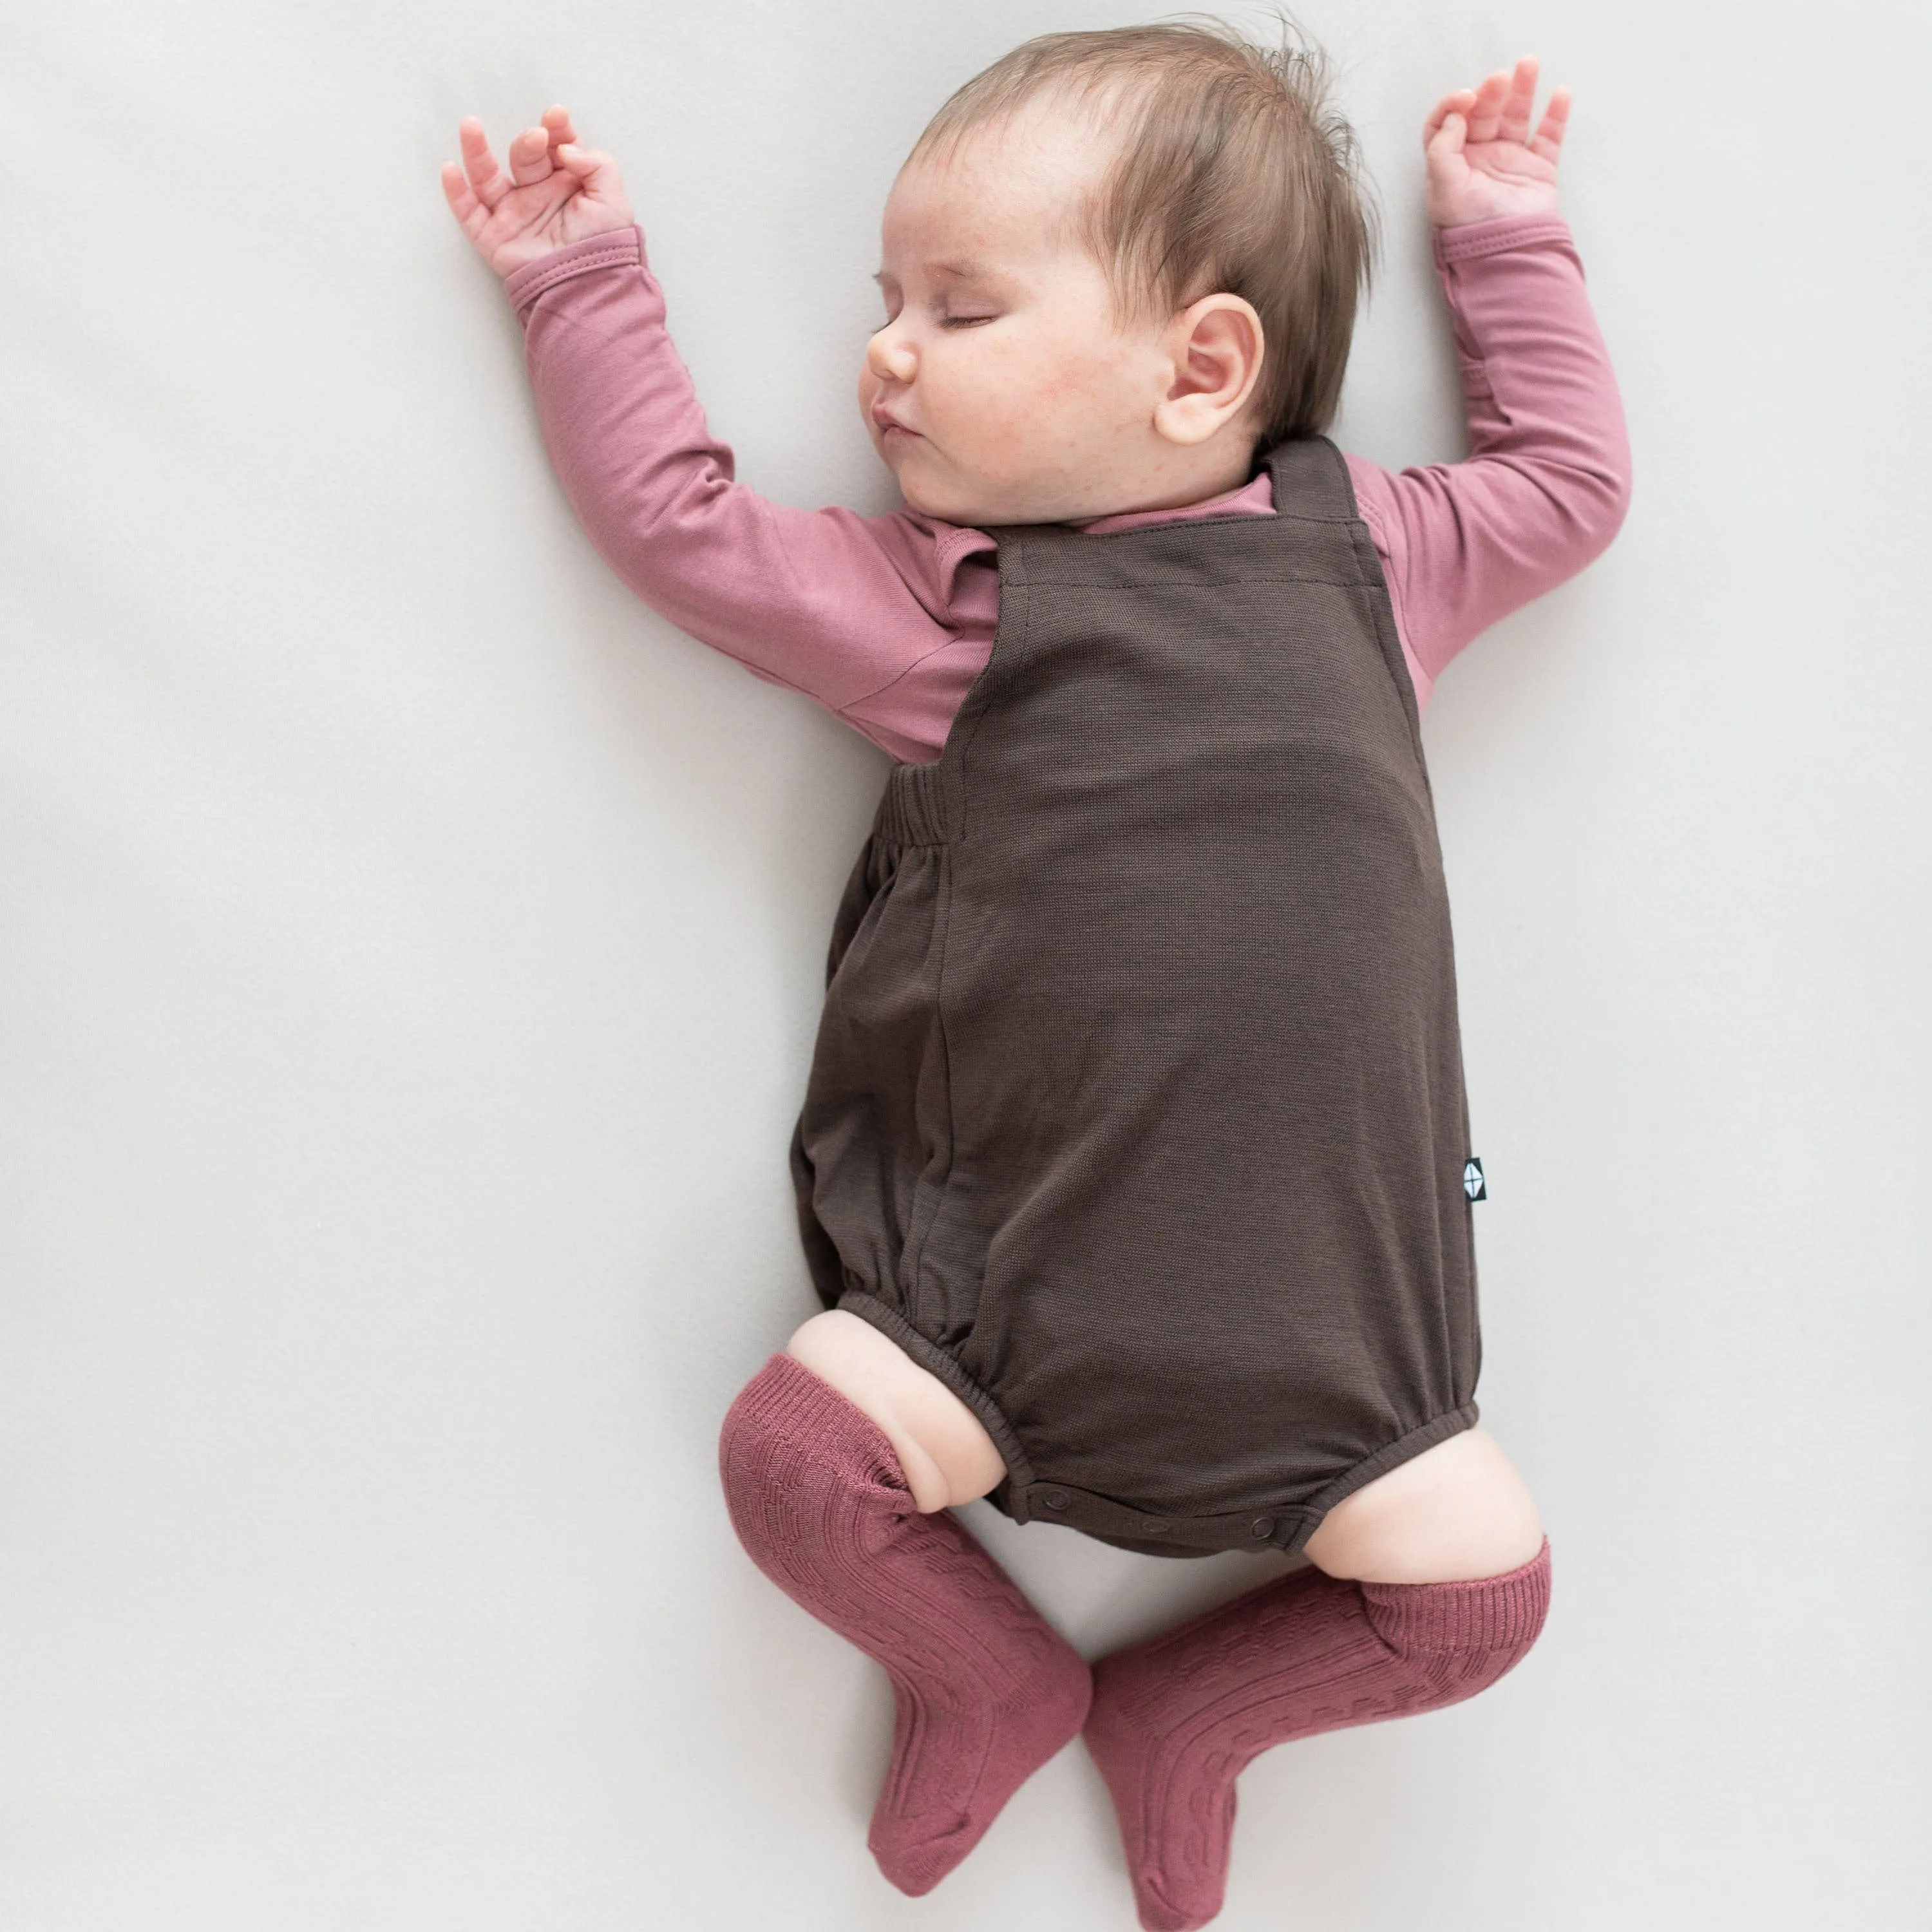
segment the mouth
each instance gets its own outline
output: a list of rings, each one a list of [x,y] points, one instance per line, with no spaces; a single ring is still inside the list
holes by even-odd
[[[916,437],[920,433],[912,430],[900,422],[887,410],[880,405],[874,404],[871,412],[874,422],[883,437],[889,438],[896,433],[903,437]]]

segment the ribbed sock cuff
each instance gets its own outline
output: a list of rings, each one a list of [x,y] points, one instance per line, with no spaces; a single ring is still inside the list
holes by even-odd
[[[740,1430],[749,1429],[763,1439],[781,1441],[796,1454],[848,1471],[856,1466],[890,1486],[908,1488],[898,1456],[883,1430],[849,1399],[788,1353],[775,1352],[739,1393],[726,1417],[722,1433],[726,1442]]]
[[[1550,1593],[1550,1550],[1546,1535],[1537,1556],[1516,1569],[1491,1578],[1418,1585],[1362,1582],[1370,1622],[1384,1640],[1402,1652],[1478,1651],[1526,1647],[1537,1637],[1546,1615]]]

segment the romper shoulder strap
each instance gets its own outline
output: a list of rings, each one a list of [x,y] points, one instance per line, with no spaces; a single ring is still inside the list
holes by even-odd
[[[1335,443],[1324,435],[1286,440],[1269,452],[1265,461],[1271,477],[1276,516],[1286,524],[1277,526],[1292,547],[1312,543],[1325,555],[1340,548],[1352,555],[1354,580],[1365,594],[1365,613],[1408,719],[1412,745],[1426,780],[1417,695],[1400,637],[1383,566],[1369,526],[1362,518],[1345,457]],[[1297,524],[1330,526],[1325,530],[1295,531]]]
[[[1264,459],[1272,480],[1276,514],[1310,520],[1347,522],[1358,520],[1359,512],[1346,460],[1336,445],[1324,435],[1290,439],[1275,445]]]

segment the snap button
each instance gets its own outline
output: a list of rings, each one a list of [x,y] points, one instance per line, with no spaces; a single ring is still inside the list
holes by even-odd
[[[1251,1535],[1257,1540],[1265,1540],[1272,1535],[1274,1528],[1274,1519],[1267,1516],[1262,1516],[1255,1520],[1251,1525]]]
[[[1064,1510],[1067,1506],[1069,1499],[1064,1492],[1058,1490],[1048,1490],[1042,1492],[1040,1500],[1046,1508],[1057,1510]]]
[[[1146,1518],[1142,1520],[1140,1527],[1143,1533],[1151,1536],[1165,1534],[1170,1526],[1167,1521],[1156,1518]]]

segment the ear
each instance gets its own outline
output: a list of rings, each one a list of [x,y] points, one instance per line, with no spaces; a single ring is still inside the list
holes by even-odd
[[[1166,394],[1156,405],[1153,424],[1158,434],[1177,444],[1194,446],[1206,442],[1244,410],[1259,378],[1265,345],[1258,314],[1246,299],[1226,292],[1203,297],[1176,315],[1164,335],[1173,378]]]

